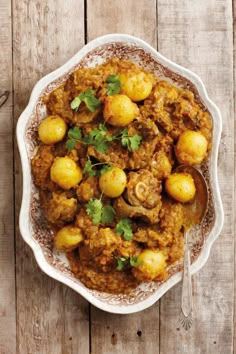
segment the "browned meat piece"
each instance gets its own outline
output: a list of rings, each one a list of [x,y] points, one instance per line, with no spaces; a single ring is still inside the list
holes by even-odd
[[[102,266],[105,265],[109,264],[114,263],[114,257],[116,253],[117,255],[117,249],[121,246],[122,242],[121,238],[110,228],[101,228],[96,232],[89,232],[89,235],[88,239],[84,241],[84,243],[89,249],[93,256],[95,261]]]
[[[149,165],[151,160],[157,144],[159,140],[158,136],[155,137],[155,138],[150,141],[143,141],[141,145],[137,150],[130,153],[130,157],[128,163],[128,168],[133,170],[134,169],[141,169],[145,168]]]
[[[99,231],[98,230],[98,227],[93,225],[91,219],[84,208],[81,208],[79,212],[76,216],[75,225],[81,229],[84,233],[90,229],[91,227],[95,228],[95,232]]]
[[[155,207],[151,209],[147,209],[141,206],[132,206],[126,203],[123,197],[119,197],[115,200],[114,205],[114,207],[117,213],[118,218],[119,217],[131,217],[129,218],[136,217],[140,218],[144,221],[148,223],[153,224],[157,223],[159,220],[159,213],[162,204],[160,200],[156,207]]]
[[[34,179],[34,183],[43,190],[53,190],[54,183],[50,180],[50,168],[53,162],[54,158],[54,146],[46,145],[41,145],[38,150],[36,154],[31,161],[32,174],[33,174]]]
[[[73,221],[77,211],[77,200],[74,198],[68,198],[65,192],[60,194],[53,192],[50,198],[48,194],[41,194],[42,205],[44,210],[44,213],[48,221],[57,227],[61,227],[70,222]]]
[[[128,293],[134,288],[141,282],[134,278],[130,271],[125,272],[121,272],[114,269],[108,272],[101,272],[101,269],[97,269],[97,267],[92,267],[81,264],[77,259],[75,253],[70,253],[68,256],[71,266],[72,270],[76,277],[78,277],[88,288],[96,290],[101,291],[117,294],[122,293]]]
[[[129,257],[131,256],[135,257],[140,253],[142,249],[141,248],[137,242],[133,240],[131,241],[126,241],[122,240],[122,242],[118,250],[119,256],[125,257]]]
[[[153,155],[153,159],[151,160],[150,165],[149,167],[154,177],[160,180],[161,180],[168,177],[168,175],[170,175],[172,168],[171,162],[170,161],[167,155],[163,150],[159,150]]]
[[[73,117],[74,124],[77,125],[88,123],[89,123],[95,120],[98,116],[101,111],[101,108],[96,109],[94,112],[89,111],[89,110],[85,105],[81,105],[81,106],[77,112],[75,110]]]
[[[92,198],[99,198],[99,197],[101,193],[99,188],[98,179],[95,177],[89,177],[81,183],[80,184],[77,189],[76,194],[77,192],[78,200],[83,203],[86,202],[87,202]]]
[[[156,225],[155,225],[151,227],[144,226],[140,228],[138,228],[137,232],[135,232],[133,239],[134,240],[138,242],[145,243],[146,243],[148,247],[160,247],[158,246],[164,247],[171,243],[172,241],[173,235],[170,233],[162,230]]]
[[[144,140],[149,140],[154,138],[155,136],[160,135],[160,134],[159,130],[154,121],[149,118],[145,118],[141,117],[132,122],[128,127],[128,134],[131,135],[138,134],[142,136]]]
[[[160,225],[162,229],[168,232],[170,232],[174,234],[179,232],[181,229],[183,225],[184,220],[183,207],[181,203],[175,202],[168,200],[164,200],[163,202],[161,211],[159,217],[160,215]]]
[[[65,90],[63,86],[60,86],[52,92],[51,91],[50,95],[45,98],[45,100],[47,107],[49,113],[53,115],[58,115],[64,118],[66,122],[70,123],[74,123],[73,114],[73,112],[70,106],[71,101],[73,98],[70,92]]]
[[[134,206],[142,206],[148,209],[154,208],[160,201],[161,197],[160,195],[162,187],[160,182],[156,179],[150,171],[144,169],[137,172],[130,172],[128,175],[128,182],[126,188],[126,196],[130,204]]]
[[[128,150],[124,149],[119,142],[115,141],[114,141],[110,143],[110,147],[109,148],[106,152],[105,154],[102,154],[95,149],[94,146],[89,146],[88,149],[88,156],[90,156],[95,157],[98,161],[103,162],[111,163],[112,164],[123,169],[127,168],[129,160],[128,153],[129,155]]]

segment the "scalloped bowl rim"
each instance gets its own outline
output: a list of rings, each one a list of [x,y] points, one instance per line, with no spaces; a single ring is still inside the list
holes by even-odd
[[[222,123],[221,114],[217,106],[209,98],[205,87],[200,78],[193,72],[173,62],[165,57],[144,41],[136,37],[124,34],[109,34],[97,38],[91,41],[86,45],[66,63],[54,71],[48,74],[39,80],[34,87],[28,104],[18,120],[16,132],[22,167],[23,175],[23,187],[22,200],[19,219],[19,226],[21,234],[25,242],[30,246],[34,253],[35,258],[40,268],[49,276],[65,284],[77,292],[95,306],[107,312],[123,314],[134,313],[148,308],[158,300],[171,288],[181,280],[182,276],[181,272],[174,274],[164,283],[152,295],[136,304],[128,305],[114,305],[108,304],[96,298],[79,284],[63,275],[47,262],[44,257],[43,252],[39,244],[32,238],[29,225],[30,225],[29,209],[30,207],[30,191],[29,187],[31,180],[31,174],[23,132],[25,131],[26,125],[31,115],[36,102],[40,94],[45,87],[60,76],[67,72],[87,54],[92,50],[101,45],[118,42],[127,42],[135,44],[151,54],[153,58],[174,72],[190,80],[196,87],[201,98],[210,112],[213,118],[213,142],[214,148],[211,155],[211,183],[213,194],[215,209],[215,223],[205,243],[202,251],[197,259],[191,266],[191,273],[193,274],[201,269],[204,265],[209,257],[210,249],[222,230],[224,219],[223,209],[218,181],[217,170],[217,160],[222,127]]]

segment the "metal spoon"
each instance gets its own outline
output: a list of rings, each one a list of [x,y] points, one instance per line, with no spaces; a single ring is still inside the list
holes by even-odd
[[[181,323],[185,330],[190,330],[193,320],[193,309],[192,290],[192,286],[190,268],[190,259],[189,238],[189,234],[193,225],[200,224],[204,217],[206,213],[208,205],[208,190],[206,182],[202,174],[195,168],[191,166],[181,165],[176,168],[175,172],[183,172],[191,174],[194,180],[196,188],[196,193],[194,198],[191,202],[184,204],[184,237],[185,241],[183,270],[182,289],[182,293],[181,306],[182,314]]]

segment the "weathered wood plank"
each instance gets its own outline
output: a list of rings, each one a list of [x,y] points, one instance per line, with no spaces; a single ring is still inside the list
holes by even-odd
[[[225,224],[221,235],[213,247],[208,261],[204,268],[194,278],[194,307],[195,314],[194,323],[191,331],[187,332],[180,328],[179,316],[181,285],[167,293],[161,302],[160,343],[160,353],[202,354],[225,353],[229,354],[233,352],[233,292],[234,272],[233,268],[234,258],[233,248],[234,236],[233,216],[234,202],[232,197],[234,169],[232,162],[234,153],[233,106],[233,68],[232,31],[232,4],[230,0],[206,1],[202,0],[196,1],[183,0],[178,2],[171,0],[158,0],[158,43],[160,52],[178,63],[198,73],[205,83],[210,96],[220,108],[223,118],[223,133],[219,161],[219,176],[225,212]]]
[[[0,21],[1,25],[0,38],[0,66],[1,70],[0,81],[0,96],[3,95],[0,99],[0,164],[1,176],[0,193],[1,197],[0,202],[0,353],[5,354],[14,354],[16,350],[16,326],[15,322],[16,318],[15,307],[15,268],[14,245],[14,219],[13,186],[13,147],[12,143],[13,139],[12,102],[12,53],[11,12],[11,2],[5,0],[0,1]],[[10,94],[6,102],[3,93],[7,90]]]
[[[89,319],[87,302],[68,288],[51,279],[42,273],[36,263],[30,249],[23,241],[18,232],[16,241],[17,255],[17,328],[18,338],[17,349],[19,353],[26,354],[60,354],[84,354],[89,353]],[[15,105],[14,114],[16,122],[20,113],[26,105],[32,88],[39,78],[61,65],[84,45],[84,4],[82,0],[55,1],[51,0],[20,1],[14,0],[13,7],[14,30],[13,34],[14,44],[14,95]],[[16,226],[18,222],[18,213],[21,196],[21,180],[19,159],[16,155]]]
[[[233,12],[233,40],[234,64],[233,68],[234,72],[234,84],[233,82],[234,90],[234,141],[234,160],[235,162],[236,150],[236,1],[234,0],[233,1],[233,8],[232,6]],[[234,283],[235,287],[234,288],[234,354],[236,350],[236,255],[235,253],[235,258],[234,265],[235,263],[235,268],[234,275],[235,273]],[[234,163],[235,167],[234,172],[234,198],[236,194],[236,164]],[[234,210],[234,230],[236,230],[236,214]]]
[[[151,308],[145,311],[141,314],[125,315],[114,315],[105,313],[93,307],[91,309],[91,349],[93,354],[133,353],[138,354],[158,354],[159,350],[159,305],[158,303]],[[125,33],[137,36],[145,40],[156,47],[157,38],[156,37],[156,1],[152,0],[132,1],[127,1],[123,0],[109,3],[99,0],[87,0],[87,29],[88,41],[100,35],[111,33]]]

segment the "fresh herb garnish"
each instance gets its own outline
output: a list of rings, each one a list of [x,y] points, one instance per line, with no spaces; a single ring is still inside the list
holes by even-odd
[[[131,256],[129,257],[117,257],[117,270],[122,271],[126,266],[130,265],[132,267],[136,267],[140,265],[141,263],[138,258],[138,256],[135,257]]]
[[[115,215],[115,211],[113,207],[109,205],[107,205],[102,208],[101,222],[104,223],[109,223],[113,222]]]
[[[83,140],[84,143],[92,145],[96,148],[97,151],[103,154],[104,154],[109,147],[109,142],[113,140],[112,136],[107,134],[107,130],[104,124],[99,124],[98,128],[95,128],[90,131],[89,135],[85,136]]]
[[[86,211],[87,213],[91,218],[94,225],[95,225],[101,222],[104,223],[109,223],[113,222],[115,215],[115,210],[109,205],[105,206],[104,207],[100,197],[100,199],[99,199],[93,198],[87,203],[86,207]]]
[[[89,156],[85,164],[83,171],[83,173],[88,175],[89,176],[98,176],[103,174],[107,171],[112,169],[113,167],[114,166],[109,163],[103,162],[101,162],[93,164],[90,159]],[[101,171],[96,171],[94,168],[94,167],[101,166],[102,165],[104,166],[99,170]]]
[[[106,80],[106,84],[107,82],[108,84],[106,88],[106,91],[107,95],[111,95],[118,94],[120,92],[121,88],[121,83],[118,76],[114,75],[109,75]]]
[[[78,111],[78,110],[80,106],[81,102],[84,102],[88,109],[92,112],[94,112],[101,104],[101,102],[96,98],[94,94],[94,90],[90,89],[87,89],[74,98],[71,103],[71,108],[74,110]]]
[[[77,141],[79,141],[81,138],[81,131],[79,127],[74,127],[73,129],[69,129],[68,134],[69,139],[67,140],[66,144],[66,148],[70,151],[74,149]]]
[[[128,133],[128,129],[126,128],[122,131],[121,136],[121,140],[122,146],[126,147],[129,149],[127,150],[133,151],[137,150],[140,146],[142,140],[142,136],[141,136],[137,134],[129,136]]]
[[[127,258],[125,257],[118,257],[117,260],[117,267],[116,269],[120,271],[123,270],[127,263]]]
[[[123,237],[126,241],[130,241],[133,238],[132,225],[131,219],[127,218],[122,218],[117,224],[115,230],[117,234]]]

